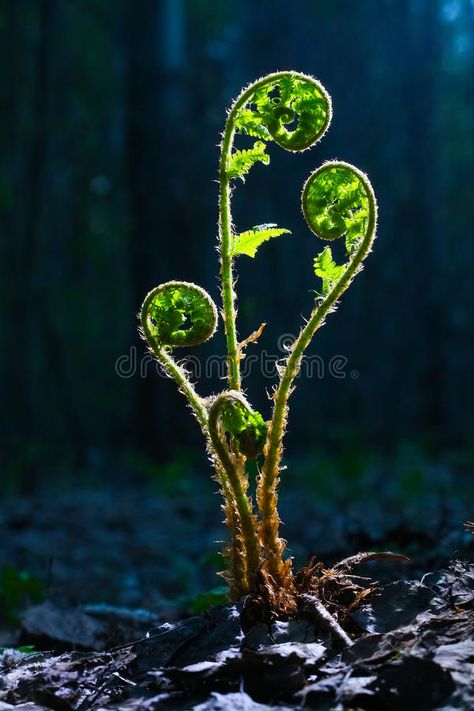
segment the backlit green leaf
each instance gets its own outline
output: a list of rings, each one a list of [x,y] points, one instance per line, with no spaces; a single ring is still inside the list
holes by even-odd
[[[234,236],[231,253],[235,256],[240,254],[244,254],[250,257],[254,257],[259,246],[270,239],[285,234],[292,234],[289,230],[276,227],[276,225],[270,224],[264,224],[246,231]]]
[[[316,275],[322,278],[322,292],[324,296],[330,291],[333,286],[341,277],[346,269],[346,265],[337,265],[333,260],[331,248],[327,245],[322,252],[315,257],[314,264],[314,271]]]
[[[270,157],[266,152],[266,144],[262,141],[256,141],[252,149],[236,150],[231,154],[227,170],[229,178],[240,178],[244,181],[244,176],[248,173],[254,164],[258,162],[268,165],[270,161]]]

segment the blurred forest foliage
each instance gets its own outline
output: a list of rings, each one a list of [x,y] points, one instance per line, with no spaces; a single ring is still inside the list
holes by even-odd
[[[316,281],[310,266],[319,246],[307,231],[299,209],[299,192],[309,172],[329,157],[351,161],[369,174],[380,202],[380,236],[364,272],[315,341],[311,354],[321,356],[326,372],[315,381],[301,381],[293,402],[289,448],[293,454],[358,433],[372,443],[390,444],[400,439],[423,440],[438,446],[459,444],[469,448],[474,424],[472,366],[474,347],[473,235],[474,171],[474,4],[473,0],[304,0],[261,2],[222,0],[0,0],[0,119],[1,301],[0,369],[3,490],[14,482],[24,489],[34,488],[55,472],[108,468],[118,454],[149,455],[166,463],[200,444],[198,430],[175,389],[148,365],[146,378],[133,370],[117,375],[117,358],[123,366],[135,347],[138,362],[146,352],[137,335],[136,314],[146,292],[156,284],[174,278],[196,281],[218,299],[216,239],[218,139],[228,106],[242,86],[269,71],[291,68],[318,76],[333,97],[334,119],[329,133],[318,147],[297,157],[273,147],[271,167],[257,167],[235,195],[235,220],[240,230],[262,222],[276,222],[294,233],[264,247],[255,260],[239,259],[239,332],[244,338],[264,320],[269,324],[257,348],[282,357],[276,346],[280,334],[294,334],[311,307]],[[272,378],[263,379],[255,367],[247,382],[251,399],[267,415]],[[345,378],[329,377],[326,366],[334,354],[346,357]],[[221,335],[195,353],[201,360],[224,349]],[[205,394],[223,386],[215,375],[201,384]]]

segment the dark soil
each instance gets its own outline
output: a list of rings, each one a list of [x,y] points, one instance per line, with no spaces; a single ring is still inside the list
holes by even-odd
[[[153,628],[137,642],[103,652],[79,652],[23,654],[5,651],[0,659],[0,697],[4,703],[0,708],[32,702],[39,708],[68,710],[113,708],[120,709],[234,709],[295,708],[334,709],[441,710],[474,708],[474,566],[455,561],[447,571],[427,576],[423,581],[398,581],[381,587],[376,597],[351,615],[347,623],[358,630],[355,644],[341,651],[334,647],[334,640],[307,619],[247,624],[245,603],[215,607],[203,616]],[[23,628],[37,639],[77,634],[82,646],[100,646],[112,628],[124,624],[118,611],[63,611],[48,603],[29,610]]]
[[[474,709],[474,596],[473,535],[463,530],[462,523],[473,516],[471,502],[461,496],[451,499],[436,491],[426,492],[408,505],[391,496],[375,508],[369,492],[353,503],[319,503],[300,488],[282,497],[282,517],[288,522],[283,534],[292,542],[291,553],[300,565],[311,552],[329,565],[357,551],[390,549],[410,556],[410,562],[367,562],[356,572],[382,581],[376,594],[342,623],[355,643],[342,651],[329,633],[302,614],[299,619],[262,622],[249,617],[247,604],[215,606],[200,616],[190,614],[198,594],[220,584],[215,572],[221,564],[217,552],[224,533],[216,499],[206,488],[203,496],[194,496],[196,481],[188,489],[156,493],[147,488],[70,494],[3,501],[0,519],[0,565],[27,571],[43,587],[41,603],[20,599],[14,615],[0,625],[0,708],[73,710],[110,708],[123,709],[249,709],[279,708],[423,710]],[[27,654],[17,650],[26,644],[35,646]]]

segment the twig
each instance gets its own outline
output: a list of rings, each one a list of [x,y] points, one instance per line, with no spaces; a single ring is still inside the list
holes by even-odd
[[[248,345],[252,343],[256,343],[260,337],[267,323],[262,323],[258,329],[253,332],[244,340],[238,344],[238,352],[241,359],[245,358],[244,350]]]
[[[318,598],[312,595],[307,594],[303,594],[299,597],[302,602],[302,610],[310,616],[312,620],[331,633],[337,646],[342,647],[349,647],[353,645],[353,642],[348,635],[342,628],[337,621],[324,606]]]
[[[393,553],[389,551],[380,551],[378,552],[365,552],[354,555],[344,559],[332,567],[332,572],[340,572],[344,571],[348,573],[355,567],[366,561],[383,560],[406,561],[410,559],[403,554]]]

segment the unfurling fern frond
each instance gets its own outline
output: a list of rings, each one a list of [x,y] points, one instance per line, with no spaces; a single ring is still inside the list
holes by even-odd
[[[300,151],[308,148],[321,138],[330,123],[331,115],[331,104],[330,97],[320,83],[311,77],[293,72],[283,72],[279,74],[270,75],[247,89],[243,94],[247,99],[236,112],[235,127],[239,132],[258,136],[265,140],[272,140],[287,150]]]
[[[278,536],[277,496],[276,491],[282,454],[282,443],[286,426],[289,398],[305,352],[314,335],[362,267],[362,263],[370,251],[376,234],[377,208],[374,192],[366,175],[348,163],[331,161],[318,168],[309,178],[304,187],[302,197],[302,208],[309,227],[318,237],[328,240],[344,237],[348,261],[343,265],[336,265],[328,247],[315,259],[315,271],[323,280],[323,290],[307,322],[292,345],[290,352],[281,371],[279,384],[274,394],[274,406],[265,451],[266,455],[257,487],[257,496],[262,519],[261,537],[263,548],[267,551],[268,565],[271,574],[283,586],[289,586],[289,575],[287,563],[282,558],[284,543]]]
[[[236,318],[235,297],[233,274],[233,259],[238,253],[233,250],[234,244],[230,206],[231,196],[231,181],[239,176],[242,180],[256,162],[269,163],[269,157],[266,151],[266,143],[272,141],[287,150],[296,152],[307,149],[323,136],[329,125],[331,117],[331,100],[323,86],[313,77],[294,72],[280,72],[266,76],[247,87],[235,101],[228,115],[221,145],[220,174],[219,229],[224,328],[228,353],[228,380],[230,389],[240,390],[241,384]],[[251,149],[234,149],[235,133],[254,136],[260,139]]]
[[[309,227],[319,237],[326,240],[332,240],[344,235],[347,254],[355,252],[366,235],[371,214],[371,189],[367,177],[351,165],[343,162],[333,161],[325,164],[311,175],[304,187],[302,201],[302,208]]]

